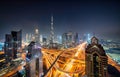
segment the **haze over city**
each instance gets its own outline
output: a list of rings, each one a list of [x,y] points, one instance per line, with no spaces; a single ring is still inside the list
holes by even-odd
[[[67,1],[61,0],[56,0],[58,1],[53,0],[27,1],[19,1],[14,0],[10,1],[6,1],[2,0],[3,1],[0,1],[0,39],[4,39],[4,35],[12,30],[22,29],[23,30],[23,34],[21,35],[25,36],[26,33],[33,33],[34,30],[37,25],[41,34],[49,35],[50,33],[50,25],[51,15],[53,15],[54,19],[54,31],[56,35],[59,34],[61,35],[62,34],[67,31],[69,31],[78,32],[81,36],[85,33],[95,33],[95,35],[101,38],[108,39],[119,40],[120,38],[120,2],[117,0],[79,0],[81,1],[75,0],[69,0],[71,1],[65,0]]]

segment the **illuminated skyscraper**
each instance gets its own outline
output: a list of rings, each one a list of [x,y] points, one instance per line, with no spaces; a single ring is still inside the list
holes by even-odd
[[[43,35],[40,35],[40,43],[43,43]]]
[[[71,32],[64,33],[62,36],[62,42],[65,48],[66,47],[71,47],[73,45],[74,37],[74,36],[73,32],[69,31]]]
[[[29,33],[30,34],[26,33],[26,42],[29,43],[31,42],[33,37],[34,37],[33,34]],[[35,40],[35,39],[34,38],[34,40]]]
[[[85,41],[87,41],[87,43],[90,43],[91,37],[92,39],[93,34],[87,33],[88,34],[84,34],[83,39]]]
[[[53,16],[51,16],[51,25],[50,34],[51,32],[50,37],[50,44],[54,43],[54,33],[53,20]]]
[[[35,37],[34,41],[36,42],[40,42],[39,33],[38,27],[37,29],[36,27],[35,32],[34,38]]]
[[[56,41],[57,40],[56,42],[60,44],[62,44],[62,36],[61,35],[57,35]]]
[[[28,46],[28,52],[27,57],[30,61],[29,66],[30,64],[29,70],[30,68],[29,72],[30,70],[30,76],[28,77],[41,77],[43,74],[43,63],[42,58],[41,45],[39,43],[35,42],[32,41]]]
[[[107,77],[107,65],[108,59],[106,54],[102,46],[98,43],[98,39],[96,37],[92,37],[91,42],[92,43],[88,45],[85,52],[85,56],[86,68],[86,73],[87,77]]]
[[[62,43],[64,46],[65,47],[72,47],[78,44],[79,42],[79,38],[78,33],[75,33],[70,31],[68,32],[63,34],[62,37]]]
[[[26,34],[25,39],[26,42],[28,42],[28,34]]]

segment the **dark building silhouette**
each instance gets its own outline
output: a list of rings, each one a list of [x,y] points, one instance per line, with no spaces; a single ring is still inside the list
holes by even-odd
[[[79,37],[78,33],[75,33],[74,40],[75,44],[78,44],[79,42]]]
[[[67,40],[67,33],[64,33],[62,36],[62,43],[65,44]]]
[[[42,38],[43,42],[43,47],[47,46],[47,38],[43,37],[45,38]]]
[[[7,60],[7,61],[11,61],[13,59],[17,58],[17,53],[20,52],[21,47],[22,43],[22,30],[18,31],[11,31],[11,34],[6,34],[5,37],[5,43],[4,47],[5,53]]]
[[[92,37],[91,42],[92,43],[88,45],[85,52],[85,57],[86,67],[86,71],[85,69],[87,77],[107,77],[107,67],[108,63],[107,65],[108,59],[104,50],[102,46],[98,43],[98,39],[96,37]]]
[[[13,48],[12,39],[12,35],[10,34],[6,34],[5,36],[5,40],[4,49],[6,57],[7,62],[10,61],[11,61],[12,57],[12,46]]]
[[[13,59],[17,58],[17,52],[20,52],[20,50],[22,43],[22,30],[18,31],[13,31],[11,32],[12,38],[13,50]]]

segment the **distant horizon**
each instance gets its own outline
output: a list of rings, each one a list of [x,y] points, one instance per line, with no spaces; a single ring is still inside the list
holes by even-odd
[[[103,39],[104,40],[109,40],[116,41],[120,41],[120,39],[118,38],[116,38],[112,37],[114,38],[109,37],[99,36],[99,34],[93,33],[88,33],[88,32],[81,34],[83,33],[78,32],[74,32],[71,30],[64,32],[65,33],[70,32],[70,31],[74,33],[78,33],[78,34],[80,38],[78,39],[82,39],[84,36],[84,34],[89,34],[93,36],[96,36],[99,40]],[[22,28],[22,39],[22,40],[26,38],[26,36],[25,38],[26,34],[33,34],[34,36],[34,33],[35,27],[32,32],[31,30],[31,33],[25,33]],[[50,36],[50,32],[47,34],[41,34],[40,30],[39,29],[39,34],[45,37],[49,37]],[[7,33],[6,34],[11,34],[11,31],[17,31],[21,30],[21,29],[19,29],[15,30],[17,29],[13,29]],[[4,40],[5,42],[5,34],[2,39],[0,39],[0,42],[2,40],[3,41]],[[55,34],[55,36],[59,36],[58,35],[62,36],[63,33],[60,34]]]

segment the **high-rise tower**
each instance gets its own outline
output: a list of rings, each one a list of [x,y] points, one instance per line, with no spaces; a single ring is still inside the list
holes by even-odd
[[[4,49],[5,47],[5,53],[7,61],[12,61],[10,60],[15,59],[21,56],[18,56],[19,53],[21,53],[22,37],[22,30],[19,31],[11,31],[11,34],[6,34],[5,39],[5,44]]]
[[[102,46],[98,43],[98,39],[95,37],[94,36],[91,40],[91,44],[88,45],[85,52],[85,57],[86,69],[86,73],[87,77],[107,77],[107,63],[108,59],[106,54]]]
[[[54,43],[54,33],[53,20],[53,16],[51,16],[51,23],[50,36],[50,43]]]
[[[28,52],[27,57],[30,61],[28,65],[29,65],[29,71],[30,73],[27,72],[28,76],[27,77],[42,77],[43,73],[43,65],[42,56],[41,47],[40,43],[36,42],[34,42],[32,41],[28,46]],[[31,76],[29,76],[29,75],[30,75]]]
[[[38,28],[35,28],[35,33],[34,38],[35,36],[35,42],[39,42],[40,41],[39,36],[39,32]]]

